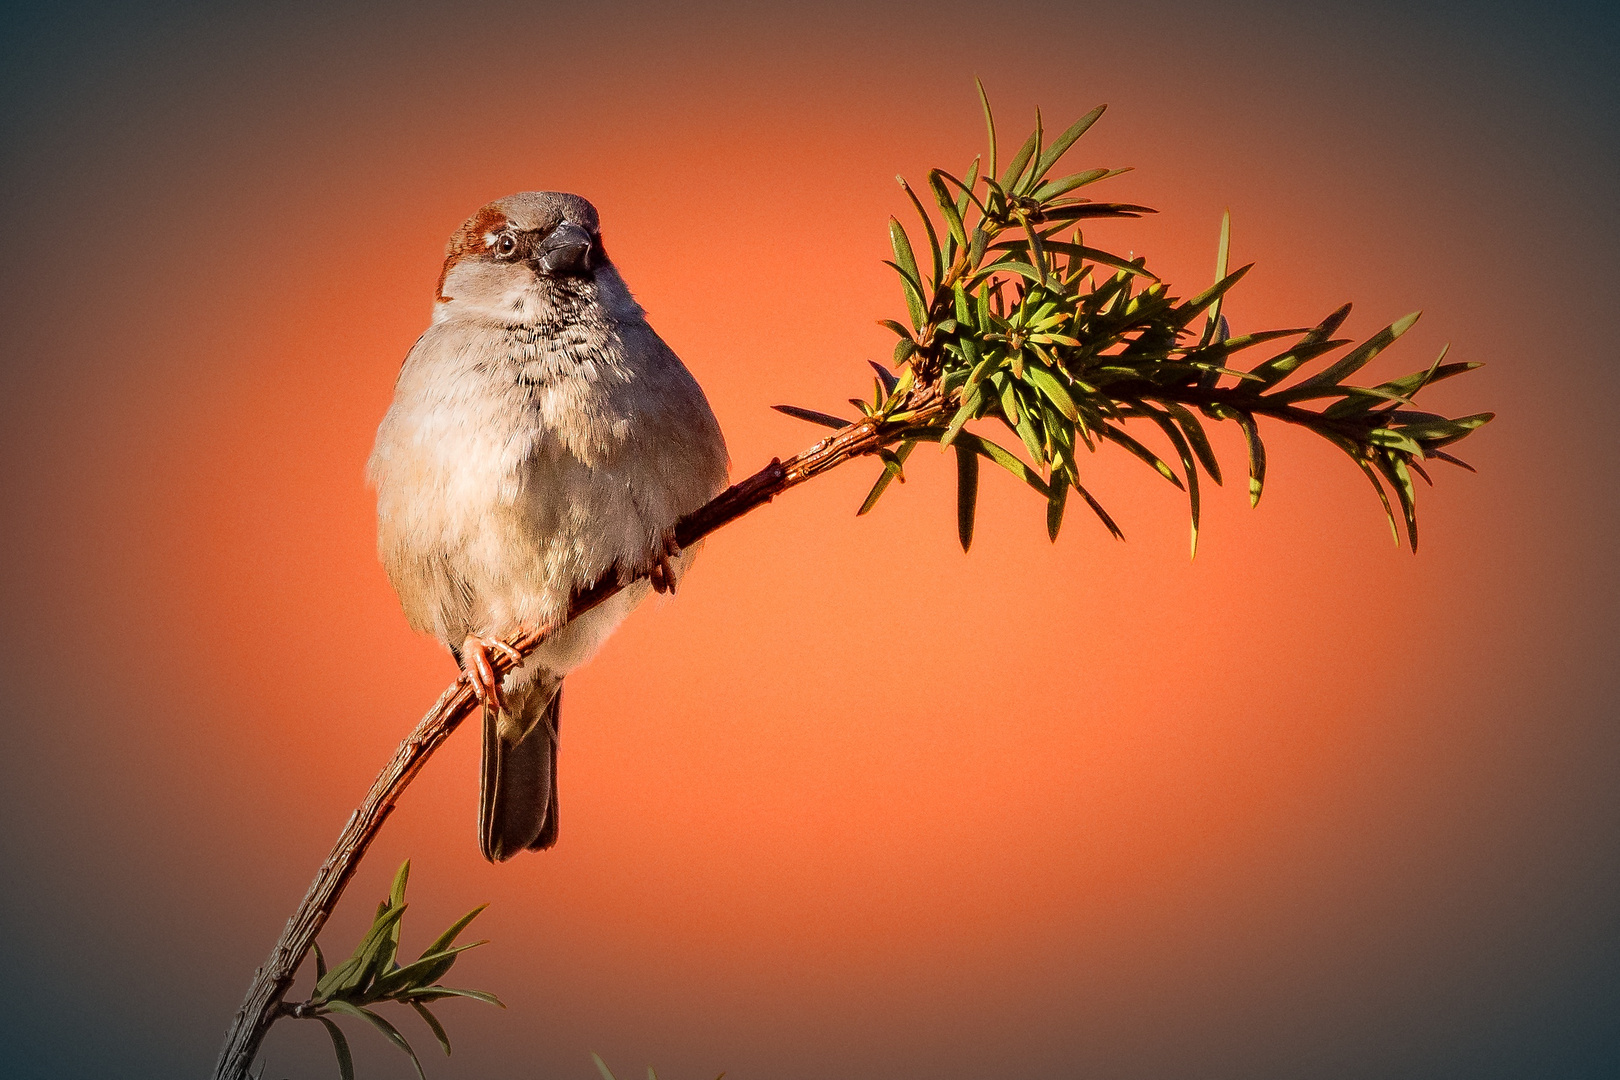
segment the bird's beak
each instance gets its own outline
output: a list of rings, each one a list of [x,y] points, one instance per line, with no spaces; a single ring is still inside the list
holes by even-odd
[[[551,231],[541,242],[538,249],[538,264],[548,273],[566,273],[578,269],[591,245],[590,236],[581,227],[565,221]]]

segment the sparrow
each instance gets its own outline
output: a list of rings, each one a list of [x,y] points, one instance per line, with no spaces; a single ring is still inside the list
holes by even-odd
[[[604,249],[596,208],[576,194],[528,191],[487,204],[458,228],[447,244],[430,326],[407,354],[367,468],[377,496],[379,556],[411,627],[441,641],[471,680],[483,709],[483,744],[478,827],[481,852],[492,863],[555,844],[558,833],[556,770],[563,680],[589,658],[650,589],[672,592],[695,552],[675,544],[674,525],[726,487],[728,458],[721,430],[698,383],[651,326]],[[513,631],[563,618],[572,596],[611,575],[632,584],[558,631],[501,679],[489,660]]]

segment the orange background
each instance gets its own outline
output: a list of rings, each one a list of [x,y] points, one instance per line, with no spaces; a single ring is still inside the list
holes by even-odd
[[[425,324],[445,236],[484,201],[530,187],[580,191],[600,207],[609,249],[654,322],[709,392],[739,476],[820,436],[766,407],[784,401],[837,412],[893,341],[873,320],[900,312],[883,226],[905,203],[891,176],[962,168],[983,143],[971,76],[982,76],[1015,143],[1040,105],[1055,128],[1101,100],[1112,109],[1070,156],[1074,167],[1135,165],[1101,192],[1163,213],[1087,232],[1190,291],[1207,284],[1221,209],[1234,213],[1234,261],[1259,263],[1227,307],[1236,332],[1315,321],[1348,298],[1357,337],[1420,305],[1427,315],[1371,374],[1404,375],[1440,349],[1491,366],[1432,392],[1448,410],[1501,413],[1420,498],[1421,554],[1395,549],[1365,480],[1329,445],[1271,430],[1272,475],[1258,512],[1235,483],[1207,495],[1201,555],[1189,565],[1182,496],[1120,453],[1085,463],[1130,542],[1118,545],[1077,507],[1051,546],[1038,500],[988,472],[972,555],[956,547],[951,466],[925,447],[873,516],[853,517],[876,468],[849,465],[716,535],[677,600],[650,602],[569,685],[559,848],[492,868],[475,848],[476,731],[459,732],[411,788],[323,939],[335,953],[354,941],[399,860],[415,860],[407,950],[474,903],[492,902],[453,980],[499,992],[509,1011],[451,1002],[441,1010],[458,1050],[447,1063],[413,1017],[398,1017],[434,1077],[591,1075],[590,1049],[627,1077],[650,1061],[667,1077],[1076,1075],[1107,1077],[1607,1076],[1620,1069],[1615,688],[1615,17],[1569,6],[1533,21],[1505,7],[1449,14],[1153,5],[821,6],[786,15],[608,5],[588,14],[493,2],[474,8],[315,8],[224,18],[198,8],[20,10],[6,35],[4,478],[4,912],[13,968],[0,991],[0,1045],[20,1077],[183,1076],[204,1072],[245,983],[373,773],[454,672],[436,645],[410,635],[376,560],[363,464],[401,359]],[[320,1027],[287,1021],[267,1042],[268,1078],[334,1072]],[[371,1032],[351,1030],[363,1077],[403,1075],[404,1063]],[[1242,440],[1223,431],[1216,448],[1239,479]]]

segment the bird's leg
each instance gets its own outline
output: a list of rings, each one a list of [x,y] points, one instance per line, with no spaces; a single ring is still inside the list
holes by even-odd
[[[500,686],[501,678],[495,671],[489,656],[491,650],[505,653],[515,665],[521,662],[522,656],[508,644],[496,638],[468,635],[463,643],[460,658],[464,670],[481,704],[487,709],[500,711],[503,705]]]
[[[676,573],[672,561],[680,556],[682,550],[676,539],[675,530],[671,528],[662,531],[656,540],[651,559],[649,578],[655,592],[675,594],[677,582]]]

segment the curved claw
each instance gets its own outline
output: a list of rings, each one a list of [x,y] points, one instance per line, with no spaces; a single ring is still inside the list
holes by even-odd
[[[463,669],[482,707],[494,711],[501,711],[503,707],[500,684],[502,678],[495,670],[489,656],[490,651],[503,652],[515,665],[522,661],[521,655],[507,643],[496,638],[468,635],[462,644],[461,657]]]
[[[666,592],[672,595],[676,592],[677,578],[672,560],[679,557],[682,549],[676,539],[674,528],[663,531],[653,555],[649,578],[654,590],[661,594]]]

